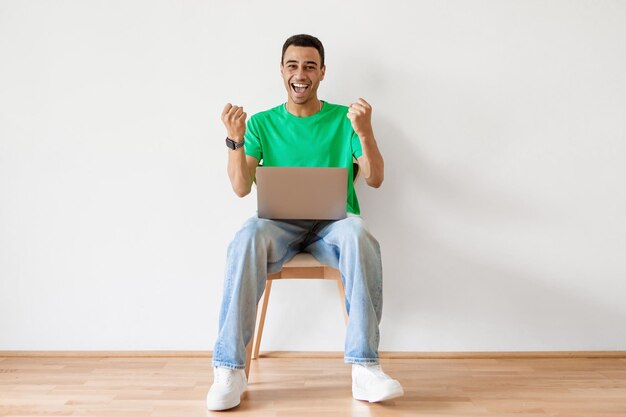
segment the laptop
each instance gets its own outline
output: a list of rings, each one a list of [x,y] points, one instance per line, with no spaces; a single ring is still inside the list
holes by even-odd
[[[274,219],[329,220],[338,220],[346,217],[347,190],[348,173],[346,168],[278,167],[257,167],[256,174],[258,213],[259,218]]]

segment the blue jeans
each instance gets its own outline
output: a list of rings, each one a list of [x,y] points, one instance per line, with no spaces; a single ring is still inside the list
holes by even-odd
[[[344,357],[346,363],[378,363],[379,327],[382,311],[382,268],[379,244],[366,228],[364,222],[359,216],[350,215],[346,218],[338,221],[292,220],[277,221],[252,217],[243,225],[228,248],[223,297],[219,322],[219,331],[213,354],[213,366],[241,369],[245,368],[246,346],[251,341],[255,328],[257,305],[265,289],[267,274],[280,271],[283,264],[300,252],[309,252],[322,263],[339,269],[345,289],[345,302],[349,317],[347,326]]]

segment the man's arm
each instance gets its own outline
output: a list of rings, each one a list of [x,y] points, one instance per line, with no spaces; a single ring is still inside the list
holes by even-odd
[[[359,137],[362,149],[362,156],[358,158],[359,165],[367,184],[372,187],[376,188],[380,187],[384,179],[384,160],[378,148],[371,123],[371,116],[372,108],[364,99],[359,98],[357,102],[351,104],[349,108],[347,116],[350,120],[353,128]]]
[[[233,189],[237,196],[243,197],[250,193],[253,181],[255,177],[256,169],[259,161],[255,158],[245,154],[244,147],[236,149],[228,149],[228,164],[227,169],[229,178]],[[243,107],[234,106],[229,103],[224,108],[221,118],[227,130],[227,137],[237,142],[243,141],[246,127],[246,113],[243,111]]]

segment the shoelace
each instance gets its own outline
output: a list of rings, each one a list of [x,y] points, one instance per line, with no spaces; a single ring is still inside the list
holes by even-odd
[[[232,376],[233,372],[227,369],[220,369],[219,367],[215,369],[214,373],[215,377],[215,383],[219,384],[220,385],[224,384],[225,385],[230,385],[232,382]]]
[[[381,378],[389,378],[382,370],[379,364],[375,364],[377,365],[367,365],[363,367],[375,376]]]

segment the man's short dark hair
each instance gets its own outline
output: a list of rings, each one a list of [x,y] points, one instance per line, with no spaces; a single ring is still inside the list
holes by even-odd
[[[281,65],[283,62],[285,53],[287,49],[290,45],[301,47],[312,47],[316,49],[319,53],[321,60],[320,66],[323,67],[324,65],[324,48],[320,40],[313,36],[305,34],[299,34],[290,37],[286,40],[283,46],[282,50],[281,61]]]

